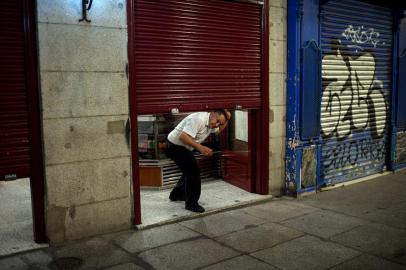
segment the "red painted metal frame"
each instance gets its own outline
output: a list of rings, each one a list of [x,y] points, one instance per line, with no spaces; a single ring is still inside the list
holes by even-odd
[[[269,190],[269,185],[268,181],[269,177],[269,82],[268,78],[269,72],[269,52],[268,37],[269,39],[268,18],[269,7],[268,0],[265,0],[262,9],[262,34],[262,50],[261,54],[262,74],[261,82],[262,90],[261,109],[257,116],[256,124],[257,135],[255,148],[261,151],[256,151],[256,161],[260,160],[255,167],[255,191],[260,194],[268,194]],[[129,74],[129,94],[131,133],[131,151],[132,181],[134,216],[134,224],[141,224],[141,207],[139,171],[138,146],[137,123],[137,105],[135,79],[135,73],[133,69],[135,65],[135,53],[132,49],[134,44],[134,28],[135,0],[127,0],[128,44]]]
[[[37,37],[36,16],[36,0],[23,0],[24,6],[24,23],[25,41],[26,47],[25,51],[26,67],[26,81],[28,100],[28,115],[31,144],[31,175],[30,179],[32,203],[34,238],[36,243],[46,243],[45,216],[45,207],[44,203],[45,197],[44,165],[43,158],[40,106],[39,84],[38,75]]]
[[[129,86],[129,102],[130,114],[131,136],[131,141],[130,145],[131,149],[132,186],[133,196],[134,222],[135,225],[141,224],[141,207],[140,188],[139,169],[138,146],[138,139],[137,106],[135,80],[135,73],[133,69],[135,66],[135,53],[132,49],[135,43],[134,40],[135,36],[134,32],[134,28],[135,0],[127,0],[127,11],[128,33],[128,56],[129,64],[128,62]]]

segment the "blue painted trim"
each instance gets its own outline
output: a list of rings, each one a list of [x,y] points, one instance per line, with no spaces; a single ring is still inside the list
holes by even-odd
[[[320,117],[321,95],[321,69],[322,51],[315,39],[310,40],[305,42],[305,44],[301,49],[301,84],[300,91],[301,89],[300,102],[301,107],[300,114],[300,134],[301,140],[317,139],[320,135]]]
[[[394,12],[393,35],[393,57],[392,92],[392,96],[391,94],[392,101],[390,129],[391,134],[390,139],[390,155],[388,167],[389,170],[396,170],[405,166],[406,164],[402,165],[396,163],[397,141],[397,133],[406,129],[398,126],[398,107],[402,104],[398,104],[399,95],[398,94],[399,88],[398,90],[399,68],[399,64],[398,59],[402,56],[402,52],[406,49],[406,47],[401,39],[405,33],[404,33],[401,34],[400,24],[402,19],[404,19],[404,11]],[[405,32],[406,30],[402,29]]]
[[[287,71],[287,102],[286,149],[286,191],[290,194],[295,194],[297,190],[297,185],[298,173],[297,166],[301,159],[297,159],[296,153],[296,149],[300,144],[298,131],[299,123],[299,107],[298,109],[299,104],[298,100],[299,96],[300,77],[300,38],[301,32],[300,30],[302,14],[302,0],[288,0],[287,20],[288,26],[287,42],[288,48]]]

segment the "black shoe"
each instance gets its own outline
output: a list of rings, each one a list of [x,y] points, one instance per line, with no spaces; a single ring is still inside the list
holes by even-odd
[[[171,201],[185,201],[185,197],[184,195],[182,196],[176,196],[172,193],[170,193],[169,198]]]
[[[185,210],[186,209],[193,212],[201,213],[205,212],[205,209],[201,206],[198,204],[190,206],[185,206]]]

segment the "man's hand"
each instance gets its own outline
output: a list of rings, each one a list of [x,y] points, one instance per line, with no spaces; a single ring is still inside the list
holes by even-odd
[[[202,154],[206,156],[211,157],[213,154],[213,150],[210,148],[203,145],[200,145],[199,148],[196,149]]]

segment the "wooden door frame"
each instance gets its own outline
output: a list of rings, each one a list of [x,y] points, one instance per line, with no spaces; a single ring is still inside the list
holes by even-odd
[[[29,132],[31,151],[31,172],[30,181],[33,221],[34,241],[38,243],[43,243],[47,242],[45,224],[45,182],[42,141],[42,129],[40,107],[39,78],[38,66],[37,33],[36,10],[36,0],[23,0],[23,10],[25,49],[25,59],[26,67],[25,72],[27,96]]]
[[[261,83],[262,91],[261,108],[258,117],[258,121],[257,125],[261,126],[259,134],[257,134],[257,142],[256,149],[262,149],[256,152],[256,157],[261,161],[259,170],[255,175],[255,185],[257,194],[269,194],[269,81],[268,77],[269,75],[269,46],[268,42],[269,34],[268,20],[269,6],[268,0],[264,0],[262,7],[261,30],[262,45],[261,52]],[[135,73],[134,69],[135,63],[135,53],[132,49],[135,43],[134,27],[135,3],[138,0],[127,0],[128,47],[127,45],[128,55],[129,102],[131,133],[131,171],[133,199],[134,224],[141,224],[141,204],[139,170],[138,143],[137,102],[136,94]]]

